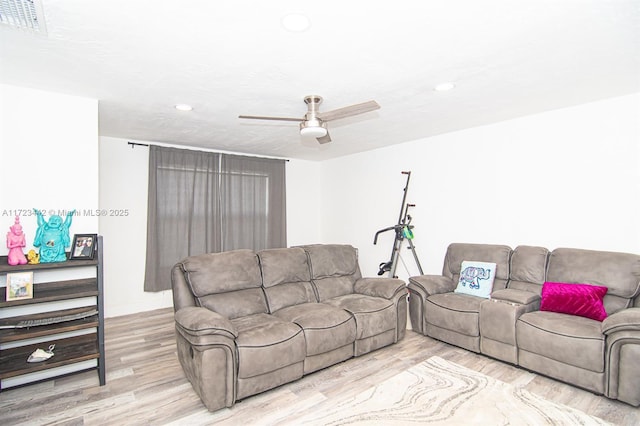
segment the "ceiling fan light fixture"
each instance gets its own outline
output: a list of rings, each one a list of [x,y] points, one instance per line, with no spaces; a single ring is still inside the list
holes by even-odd
[[[327,128],[327,122],[366,113],[380,108],[379,104],[373,100],[344,107],[321,113],[318,108],[322,101],[322,97],[318,95],[310,95],[304,97],[304,101],[307,106],[307,111],[302,119],[287,117],[243,115],[237,116],[242,119],[274,120],[281,121],[293,121],[299,123],[301,137],[305,139],[312,137],[316,139],[319,144],[325,144],[332,141]]]
[[[328,132],[325,123],[318,123],[308,124],[308,122],[302,122],[300,125],[300,132],[301,136],[306,137],[311,137],[318,138],[326,136]]]

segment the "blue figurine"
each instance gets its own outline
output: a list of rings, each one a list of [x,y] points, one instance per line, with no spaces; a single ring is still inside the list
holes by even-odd
[[[75,210],[68,212],[64,223],[60,215],[52,215],[47,223],[42,214],[39,210],[34,209],[37,216],[37,221],[38,225],[33,245],[39,247],[40,263],[62,262],[67,260],[65,248],[70,246],[69,230]]]

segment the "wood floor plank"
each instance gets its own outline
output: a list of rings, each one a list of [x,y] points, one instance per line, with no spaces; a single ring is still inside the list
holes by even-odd
[[[640,410],[618,401],[611,400],[497,360],[461,349],[409,331],[403,340],[394,345],[335,365],[273,390],[247,398],[231,408],[211,413],[206,410],[184,376],[177,358],[172,308],[107,319],[105,333],[107,385],[100,387],[96,371],[89,371],[0,392],[0,421],[1,425],[126,425],[130,424],[179,425],[217,424],[228,425],[276,424],[281,421],[288,421],[310,411],[332,406],[337,401],[357,394],[433,356],[437,356],[532,392],[552,401],[570,406],[618,425],[640,425]]]

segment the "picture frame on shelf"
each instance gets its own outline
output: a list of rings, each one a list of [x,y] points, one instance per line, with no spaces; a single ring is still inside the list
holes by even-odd
[[[17,272],[15,273],[7,273],[6,278],[6,301],[12,301],[33,298],[33,272]]]
[[[97,240],[97,234],[74,234],[70,255],[70,260],[94,260],[95,251]]]

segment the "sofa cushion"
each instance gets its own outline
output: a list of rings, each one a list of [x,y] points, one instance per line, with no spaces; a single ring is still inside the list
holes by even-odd
[[[317,301],[316,295],[310,280],[310,274],[307,255],[302,248],[278,248],[262,250],[257,253],[262,271],[262,279],[269,310],[272,313],[289,306]]]
[[[356,325],[352,316],[344,310],[324,303],[305,303],[284,308],[274,313],[278,318],[295,324],[303,330],[306,344],[306,355],[311,356],[328,352],[354,342],[356,337]]]
[[[181,263],[187,282],[196,298],[212,294],[261,287],[261,272],[256,255],[250,250],[237,250],[219,253],[209,253],[186,258]]]
[[[488,262],[468,261],[463,261],[461,267],[458,283],[454,292],[467,294],[484,298],[489,298],[492,291],[496,268],[496,264]]]
[[[496,270],[493,289],[496,290],[505,288],[509,277],[509,264],[510,256],[512,251],[510,247],[503,245],[480,244],[458,243],[452,243],[448,247],[443,266],[443,271],[442,275],[451,279],[456,283],[458,282],[461,270],[462,262],[468,260],[496,263]]]
[[[540,307],[540,311],[549,311],[581,316],[599,321],[603,321],[607,317],[607,313],[604,308],[603,303],[603,299],[607,291],[607,287],[599,286],[593,286],[585,284],[570,284],[549,282],[545,282],[542,288],[541,302]]]
[[[527,291],[540,294],[542,285],[546,280],[546,270],[549,250],[543,247],[520,245],[515,248],[511,256],[510,265],[509,288]]]
[[[220,314],[229,319],[260,313],[267,313],[266,299],[261,287],[261,273],[256,255],[250,250],[235,250],[221,253],[211,253],[188,257],[180,263],[185,279],[199,306],[205,307]]]
[[[464,294],[448,293],[443,294],[436,294],[428,297],[425,303],[425,319],[427,323],[452,331],[475,337],[479,336],[479,318],[480,304],[487,299]]]
[[[348,276],[342,277],[330,277],[314,280],[312,282],[319,302],[324,302],[332,298],[347,294],[352,294],[354,291],[354,280]]]
[[[247,289],[222,293],[212,294],[197,298],[199,305],[218,313],[228,319],[232,319],[249,315],[268,312],[264,291],[260,288]]]
[[[262,273],[262,281],[265,288],[269,288],[281,284],[301,282],[309,282],[311,278],[309,268],[308,259],[304,250],[300,248],[278,248],[262,250],[257,253],[260,262],[260,266]]]
[[[302,246],[308,255],[310,264],[312,282],[316,290],[318,301],[323,302],[334,297],[350,294],[354,292],[354,284],[361,276],[358,264],[357,254],[357,250],[353,247],[349,245],[327,244],[317,245]]]
[[[277,370],[304,360],[305,354],[305,341],[302,329],[295,324],[268,314],[257,314],[235,319],[231,321],[238,332],[236,343],[238,355],[238,378],[249,378]]]
[[[386,331],[395,329],[398,323],[395,305],[392,300],[359,294],[350,294],[327,300],[325,303],[345,310],[351,313],[355,319],[356,325],[356,338],[361,339],[374,336]]]
[[[566,314],[544,311],[536,311],[524,314],[519,318],[516,324],[516,339],[519,349],[567,364],[600,373],[604,371],[604,362],[605,340],[601,328],[601,322],[583,317]]]
[[[353,275],[358,271],[357,249],[349,245],[327,244],[321,245],[314,245],[304,246],[304,250],[308,253],[312,272],[312,279],[316,279],[328,277],[335,277]]]
[[[640,294],[640,255],[625,253],[566,248],[557,248],[550,254],[546,280],[551,282],[574,283],[581,283],[607,287],[608,291],[603,301],[606,311],[610,315],[620,310],[631,306],[633,298]]]

